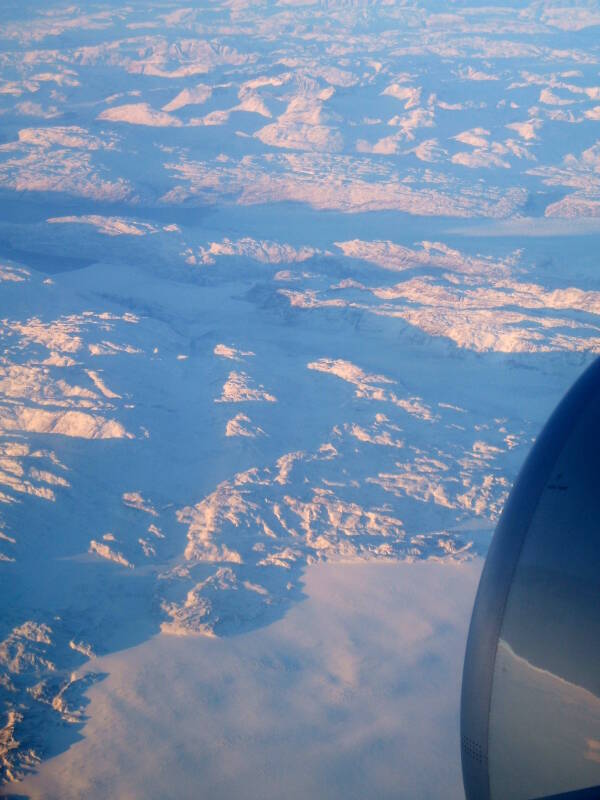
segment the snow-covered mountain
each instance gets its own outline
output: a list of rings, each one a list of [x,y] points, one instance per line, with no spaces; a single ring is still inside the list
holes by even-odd
[[[153,635],[231,637],[273,623],[299,602],[306,565],[326,561],[460,561],[483,555],[512,481],[543,421],[569,385],[600,349],[600,6],[595,2],[500,3],[492,7],[456,2],[218,0],[200,8],[170,2],[78,3],[8,2],[0,11],[0,601],[0,782],[11,784],[82,729],[92,658],[145,642]]]

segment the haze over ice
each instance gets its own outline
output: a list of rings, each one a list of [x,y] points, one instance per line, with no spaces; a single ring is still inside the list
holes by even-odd
[[[477,575],[510,486],[544,420],[570,384],[600,350],[600,4],[565,0],[493,5],[436,2],[231,0],[195,7],[170,2],[41,3],[4,2],[0,16],[0,793],[57,798],[132,796],[217,797],[366,797],[440,797],[461,797],[456,724],[461,659]]]

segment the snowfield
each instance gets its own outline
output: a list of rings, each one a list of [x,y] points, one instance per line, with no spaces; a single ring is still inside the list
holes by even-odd
[[[290,798],[315,793],[297,765],[304,752],[331,798],[354,796],[339,772],[355,751],[383,797],[439,797],[436,780],[447,781],[448,796],[460,796],[453,741],[462,648],[478,570],[512,482],[547,416],[575,378],[600,352],[600,8],[595,1],[488,6],[437,3],[214,1],[209,10],[166,3],[35,3],[0,9],[0,602],[0,792],[35,797],[197,796],[197,782],[207,779],[207,796],[281,797],[277,763],[288,764]],[[168,788],[132,746],[164,718],[165,759],[171,764],[180,745],[177,718],[197,750],[186,751],[181,781]],[[259,778],[251,767],[266,730],[256,723],[253,691],[260,691],[283,747],[271,735]],[[388,656],[402,663],[403,687],[368,666]],[[218,740],[195,734],[185,699],[201,710]],[[393,728],[385,700],[410,722],[417,746],[403,750],[411,730]],[[278,651],[270,695],[261,675],[271,647]],[[217,658],[232,673],[232,694],[223,700]],[[172,686],[172,695],[144,713],[159,685]],[[324,751],[306,744],[315,725],[329,743]],[[201,692],[193,687],[196,659],[208,676]],[[125,700],[103,716],[112,686]],[[436,770],[417,778],[415,752]],[[327,715],[300,700],[313,689]],[[352,743],[336,721],[347,718],[357,729]],[[362,708],[375,696],[381,726]],[[357,591],[372,614],[347,615],[360,606]],[[206,759],[218,750],[217,775]]]

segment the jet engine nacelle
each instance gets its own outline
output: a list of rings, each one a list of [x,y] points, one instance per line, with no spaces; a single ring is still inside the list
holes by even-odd
[[[600,358],[573,385],[547,423],[525,463],[507,501],[490,546],[475,601],[465,656],[461,706],[461,740],[463,775],[467,800],[534,800],[538,798],[600,798]]]

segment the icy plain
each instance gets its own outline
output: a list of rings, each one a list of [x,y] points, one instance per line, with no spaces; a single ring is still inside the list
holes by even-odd
[[[369,588],[376,562],[394,562],[399,581],[430,580],[431,605],[412,595],[425,624],[452,591],[453,654],[462,648],[476,573],[511,483],[548,413],[600,348],[600,4],[539,1],[530,5],[417,2],[214,1],[201,6],[135,1],[126,4],[5,2],[0,11],[0,780],[0,793],[43,795],[59,772],[66,782],[51,791],[67,798],[68,763],[79,776],[72,797],[125,796],[125,786],[87,782],[73,753],[122,724],[131,754],[157,720],[152,714],[112,717],[103,730],[94,714],[103,691],[129,683],[147,653],[136,704],[162,684],[173,686],[170,740],[194,656],[204,665],[213,644],[228,665],[247,656],[237,688],[241,742],[252,733],[252,687],[262,647],[274,646],[303,672],[298,681],[273,680],[270,714],[282,696],[300,716],[298,700],[325,669],[323,661],[297,656],[312,640],[293,641],[304,604],[323,627],[342,602],[327,596],[325,572],[351,608],[354,590],[372,600],[374,618],[348,635],[381,653],[400,653],[403,635]],[[423,684],[406,682],[404,709],[413,714],[417,696],[424,710],[417,751],[447,765],[458,753],[441,753],[433,704],[456,719],[458,656],[436,672],[425,704]],[[381,785],[380,796],[415,797],[411,761],[381,744],[396,779]],[[334,756],[315,764],[328,797],[344,796]],[[302,739],[290,735],[286,762],[299,782],[289,796],[301,796]],[[227,791],[251,784],[253,748],[235,741],[235,759],[249,759]],[[152,797],[138,760],[129,796]],[[225,722],[203,694],[206,730]],[[371,722],[346,709],[361,738]],[[196,740],[200,766],[211,746],[205,735]],[[431,625],[431,653],[446,630]],[[179,797],[196,797],[191,787],[179,782]],[[252,791],[271,779],[266,765]],[[369,670],[360,678],[368,699]],[[401,636],[390,650],[385,637]]]

